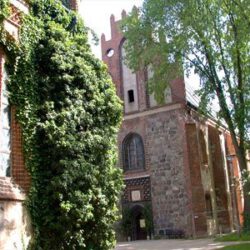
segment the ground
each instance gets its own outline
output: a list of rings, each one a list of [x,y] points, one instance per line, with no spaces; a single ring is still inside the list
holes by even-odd
[[[214,242],[213,239],[200,239],[198,240],[160,240],[138,241],[118,243],[115,249],[116,250],[213,250],[221,248],[225,246],[239,244],[239,242]]]

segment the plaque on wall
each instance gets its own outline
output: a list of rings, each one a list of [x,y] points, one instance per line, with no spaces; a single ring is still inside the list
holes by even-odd
[[[140,201],[141,199],[141,194],[140,190],[135,190],[131,191],[131,197],[132,201]]]
[[[145,220],[146,219],[140,219],[140,228],[145,228],[146,227]]]

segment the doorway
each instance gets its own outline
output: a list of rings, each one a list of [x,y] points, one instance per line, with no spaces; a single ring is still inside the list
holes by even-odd
[[[131,210],[132,218],[132,240],[143,240],[147,239],[147,235],[146,224],[145,218],[143,212],[143,207],[139,205],[135,205]]]

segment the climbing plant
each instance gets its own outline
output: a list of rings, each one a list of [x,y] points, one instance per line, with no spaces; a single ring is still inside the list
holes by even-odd
[[[17,44],[11,38],[7,39],[4,33],[0,33],[0,45],[13,60],[8,64],[10,101],[16,110],[16,116],[21,126],[24,146],[25,162],[32,179],[32,184],[27,202],[27,206],[30,212],[33,228],[33,238],[29,248],[46,250],[61,249],[84,249],[99,250],[112,249],[115,239],[112,226],[117,217],[117,210],[116,206],[122,185],[120,171],[115,167],[116,157],[116,133],[121,120],[121,104],[115,93],[115,89],[107,72],[106,66],[92,55],[87,40],[87,31],[82,21],[75,13],[64,8],[60,1],[50,0],[30,1],[30,14],[23,17],[19,43]],[[1,25],[7,14],[8,0],[0,0],[0,17]]]

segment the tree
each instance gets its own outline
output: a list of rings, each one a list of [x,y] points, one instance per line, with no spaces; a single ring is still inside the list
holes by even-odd
[[[122,107],[119,99],[116,95],[114,86],[107,72],[106,66],[91,53],[88,43],[87,32],[82,20],[75,13],[64,8],[60,1],[48,0],[30,1],[30,14],[22,18],[23,22],[18,44],[13,45],[14,41],[7,36],[0,32],[0,43],[12,57],[12,61],[8,64],[8,72],[10,77],[9,88],[11,104],[16,107],[16,115],[22,130],[22,136],[25,155],[25,164],[33,180],[27,202],[33,228],[33,239],[29,249],[39,249],[48,250],[61,249],[70,250],[77,249],[106,250],[114,248],[115,238],[112,226],[118,216],[117,204],[122,185],[121,172],[116,166],[116,134],[121,121]],[[7,0],[0,0],[0,5],[7,3]]]
[[[167,0],[145,0],[143,6],[140,10],[134,9],[130,15],[123,21],[121,27],[127,40],[126,46],[127,52],[127,60],[130,67],[135,70],[150,66],[154,73],[151,84],[156,92],[173,79],[182,73],[182,65],[187,73],[192,69],[201,77],[201,88],[199,92],[202,100],[201,104],[203,108],[208,108],[212,100],[216,98],[219,104],[218,118],[224,120],[231,135],[241,170],[247,170],[246,150],[249,146],[250,112],[250,23],[250,5],[248,0]],[[250,213],[250,206],[247,196],[248,191],[244,190],[246,206],[245,213]]]

